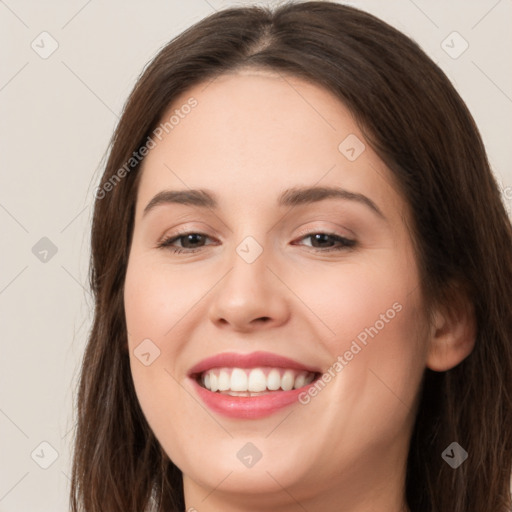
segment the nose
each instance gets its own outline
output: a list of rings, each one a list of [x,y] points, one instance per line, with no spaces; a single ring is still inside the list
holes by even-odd
[[[257,329],[273,328],[283,324],[288,320],[290,313],[289,302],[291,294],[285,284],[286,279],[278,275],[279,271],[269,267],[270,261],[268,251],[264,250],[255,261],[248,262],[236,252],[230,260],[230,268],[214,289],[209,314],[210,320],[218,327],[231,329],[240,332],[247,332]]]

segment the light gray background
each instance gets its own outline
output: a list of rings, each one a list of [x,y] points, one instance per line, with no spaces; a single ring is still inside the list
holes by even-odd
[[[141,69],[167,41],[201,18],[224,7],[251,3],[213,0],[169,1],[120,1],[101,2],[97,0],[45,1],[0,0],[0,120],[1,145],[0,222],[2,243],[0,277],[1,344],[0,379],[0,512],[59,512],[68,510],[74,392],[80,363],[92,317],[92,302],[88,290],[89,231],[94,191],[101,175],[101,160],[124,103]],[[512,158],[510,121],[512,113],[512,69],[509,58],[512,45],[512,0],[387,0],[347,1],[380,17],[416,40],[449,76],[468,105],[479,126],[496,176],[500,181],[509,212],[512,206]],[[57,247],[57,253],[43,262],[32,251],[33,246],[45,236]],[[39,54],[50,49],[53,40],[40,34],[46,30],[58,44],[57,50],[45,60]],[[457,59],[452,56],[463,48],[456,30],[470,46]],[[49,443],[59,455],[46,470],[39,466],[52,462],[52,450],[41,442]]]

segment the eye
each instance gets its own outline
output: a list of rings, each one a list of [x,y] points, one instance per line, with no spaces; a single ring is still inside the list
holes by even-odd
[[[197,232],[184,232],[165,239],[160,243],[158,244],[157,248],[166,248],[170,250],[174,253],[183,253],[181,252],[191,253],[196,252],[202,248],[200,247],[189,247],[190,243],[192,245],[203,242],[206,238],[210,238],[206,234]],[[172,244],[181,239],[185,240],[184,241],[184,247],[174,247]]]
[[[356,245],[356,241],[342,236],[335,233],[323,232],[310,232],[308,233],[301,233],[302,237],[298,240],[311,239],[312,243],[311,248],[316,252],[325,252],[346,250]],[[332,243],[337,243],[340,245],[333,247],[331,246],[325,247],[325,244]],[[314,245],[320,243],[320,247]]]
[[[183,232],[172,236],[165,239],[156,246],[159,248],[165,248],[170,250],[174,253],[194,253],[200,250],[204,245],[205,240],[211,238],[204,233],[194,232]],[[308,238],[312,240],[311,248],[316,252],[325,252],[346,250],[356,245],[356,241],[342,236],[335,233],[321,232],[311,232],[307,233],[301,233],[302,238],[298,238],[301,240]],[[173,244],[179,240],[181,243],[182,247],[175,247]],[[334,243],[339,245],[334,247],[330,246],[325,247],[326,242],[327,244]],[[199,243],[200,247],[194,247]],[[314,245],[320,243],[320,247]]]

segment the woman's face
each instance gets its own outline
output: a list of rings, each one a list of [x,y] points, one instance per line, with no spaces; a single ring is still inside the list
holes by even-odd
[[[426,359],[428,330],[425,322],[418,272],[409,232],[404,224],[410,212],[393,184],[390,172],[370,148],[348,110],[330,93],[301,79],[253,70],[224,75],[182,93],[162,119],[168,125],[154,132],[143,166],[136,204],[135,223],[124,293],[131,368],[136,392],[147,421],[167,454],[183,472],[187,505],[203,512],[228,498],[243,501],[250,493],[254,503],[313,503],[314,499],[348,504],[394,494],[403,482],[409,439],[415,416],[417,395]]]

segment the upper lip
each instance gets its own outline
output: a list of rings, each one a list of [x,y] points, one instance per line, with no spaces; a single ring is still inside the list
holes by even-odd
[[[265,366],[270,367],[277,367],[293,369],[315,373],[320,373],[319,369],[292,359],[274,353],[258,351],[259,352],[246,353],[224,352],[202,360],[191,368],[188,373],[189,376],[196,375],[213,368],[226,367],[248,368],[261,367]]]

